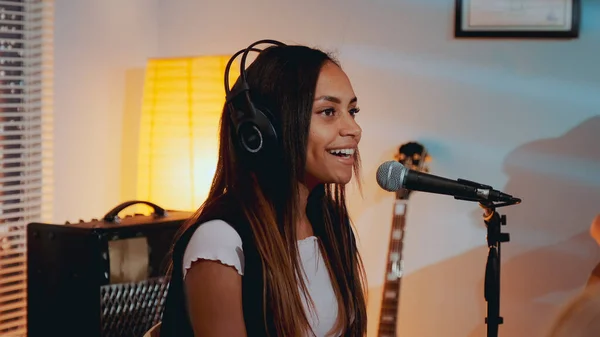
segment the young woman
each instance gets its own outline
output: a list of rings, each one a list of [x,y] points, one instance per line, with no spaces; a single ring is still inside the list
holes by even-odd
[[[364,273],[347,212],[344,187],[359,170],[358,144],[361,138],[361,129],[354,118],[358,112],[357,100],[349,79],[334,59],[323,51],[303,46],[289,46],[278,43],[261,51],[246,70],[245,78],[239,77],[231,92],[243,92],[224,107],[220,123],[220,145],[218,166],[208,198],[178,237],[173,253],[171,281],[160,331],[162,337],[213,336],[365,336],[367,323],[366,316]],[[266,113],[277,137],[245,140],[265,143],[264,149],[255,154],[244,149],[235,123],[239,110],[247,112],[248,106],[244,90],[246,81],[252,105]]]

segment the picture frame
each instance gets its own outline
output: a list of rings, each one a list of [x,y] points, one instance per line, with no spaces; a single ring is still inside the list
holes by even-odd
[[[495,38],[555,38],[570,39],[579,37],[581,10],[581,0],[455,0],[455,37],[467,38],[472,37]]]

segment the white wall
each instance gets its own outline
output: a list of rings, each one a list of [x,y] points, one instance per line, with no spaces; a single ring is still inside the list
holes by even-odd
[[[144,67],[147,58],[157,53],[157,0],[122,1],[118,0],[56,0],[55,11],[55,204],[54,219],[59,222],[76,221],[81,218],[87,221],[94,217],[100,217],[122,200],[122,178],[123,164],[128,158],[122,159],[123,145],[131,146],[136,130],[127,113],[139,113],[128,108],[137,103],[127,101],[127,94],[132,90],[134,97],[141,78],[134,71]],[[128,81],[136,82],[134,87],[128,86]]]
[[[511,241],[502,247],[502,336],[539,336],[563,302],[580,290],[600,256],[598,248],[586,232],[595,214],[600,213],[599,147],[600,139],[600,67],[596,66],[600,48],[600,3],[583,0],[583,25],[580,39],[571,41],[507,40],[455,40],[452,36],[453,1],[434,0],[420,1],[315,1],[292,2],[272,1],[120,1],[57,1],[56,87],[57,138],[56,145],[56,219],[63,220],[101,215],[118,201],[121,158],[122,127],[126,69],[142,67],[145,58],[231,53],[258,39],[272,38],[335,50],[356,90],[361,108],[364,196],[353,193],[350,200],[370,281],[370,336],[375,336],[394,196],[377,188],[373,174],[380,163],[391,159],[402,142],[420,140],[432,153],[431,172],[442,176],[475,180],[524,198],[523,204],[500,210],[507,215]],[[402,284],[399,327],[401,336],[485,336],[483,278],[487,253],[484,228],[477,205],[431,194],[413,193],[409,207],[405,259],[406,275]]]

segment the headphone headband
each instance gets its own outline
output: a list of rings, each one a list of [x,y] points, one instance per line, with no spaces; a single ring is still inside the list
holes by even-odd
[[[235,96],[241,92],[232,93],[229,84],[229,76],[230,68],[233,62],[239,55],[243,53],[242,58],[240,64],[240,75],[242,86],[241,90],[250,90],[247,86],[246,76],[246,67],[245,65],[247,57],[250,51],[259,52],[263,50],[253,47],[260,44],[270,44],[278,46],[285,46],[287,45],[277,40],[267,39],[263,39],[265,40],[260,40],[253,43],[246,48],[238,51],[231,57],[226,66],[224,82],[225,84],[226,100],[228,103],[231,99],[230,95],[231,96]]]
[[[260,44],[270,44],[278,46],[285,46],[285,44],[276,40],[264,39],[266,40],[260,40],[253,43],[249,46],[246,49],[242,57],[242,59],[240,63],[240,76],[242,76],[242,81],[246,83],[246,71],[245,64],[247,56],[250,51],[254,49],[253,47]]]

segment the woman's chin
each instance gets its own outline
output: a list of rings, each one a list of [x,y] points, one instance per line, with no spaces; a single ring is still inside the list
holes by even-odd
[[[353,171],[347,172],[329,172],[325,174],[313,175],[308,175],[305,178],[305,182],[309,187],[320,184],[334,184],[345,185],[351,182],[353,175]]]
[[[331,183],[335,184],[344,185],[349,184],[352,179],[352,175],[351,173],[347,175],[339,175],[332,179]]]

